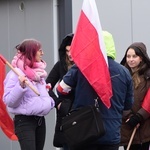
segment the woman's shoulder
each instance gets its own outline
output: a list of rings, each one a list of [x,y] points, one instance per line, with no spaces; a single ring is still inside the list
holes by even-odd
[[[17,77],[19,75],[26,75],[18,68],[14,68],[14,69],[9,71],[7,74],[7,76],[12,77]]]
[[[62,62],[60,60],[56,62],[53,67],[54,68],[56,69],[57,67],[57,69],[62,66]]]
[[[23,71],[19,68],[15,68],[9,72],[12,72],[12,74],[15,73],[13,74],[20,75],[25,75]]]

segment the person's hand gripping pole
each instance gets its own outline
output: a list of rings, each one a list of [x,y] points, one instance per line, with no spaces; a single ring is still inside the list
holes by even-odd
[[[19,76],[21,75],[15,70],[17,69],[13,68],[13,67],[0,53],[0,58],[3,62],[3,63],[8,65],[14,72],[15,73]],[[30,89],[34,91],[38,96],[40,96],[39,92],[30,84],[29,84],[27,80],[25,80],[25,84],[29,87],[30,87]]]

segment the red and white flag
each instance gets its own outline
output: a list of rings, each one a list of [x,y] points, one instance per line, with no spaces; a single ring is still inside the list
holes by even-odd
[[[106,53],[102,34],[102,30],[96,5],[95,0],[84,0],[81,12],[76,30],[71,46],[71,54],[74,61],[88,81],[95,90],[101,99],[104,104],[109,108],[111,107],[110,99],[112,96],[112,89],[110,76],[108,66],[107,56]]]

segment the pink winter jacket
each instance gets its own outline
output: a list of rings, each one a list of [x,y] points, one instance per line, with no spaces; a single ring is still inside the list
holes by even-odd
[[[41,78],[41,82],[34,82],[28,81],[40,94],[40,96],[36,95],[27,85],[24,89],[20,86],[19,82],[18,77],[13,71],[10,71],[7,75],[4,82],[4,91],[3,100],[7,107],[9,112],[15,115],[17,114],[30,115],[43,116],[47,115],[54,106],[55,105],[54,101],[49,95],[46,89],[46,84],[44,78]],[[16,68],[19,73],[23,75],[25,74],[20,70],[21,69]]]

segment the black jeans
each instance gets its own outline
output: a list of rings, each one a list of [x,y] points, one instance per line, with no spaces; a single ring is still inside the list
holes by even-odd
[[[15,130],[15,134],[17,135],[21,149],[22,150],[43,150],[43,149],[45,142],[45,136],[46,132],[45,119],[44,117],[32,116],[19,115],[15,115],[14,120]]]
[[[119,150],[119,144],[116,144],[112,145],[88,145],[83,147],[75,148],[71,148],[68,150]]]

